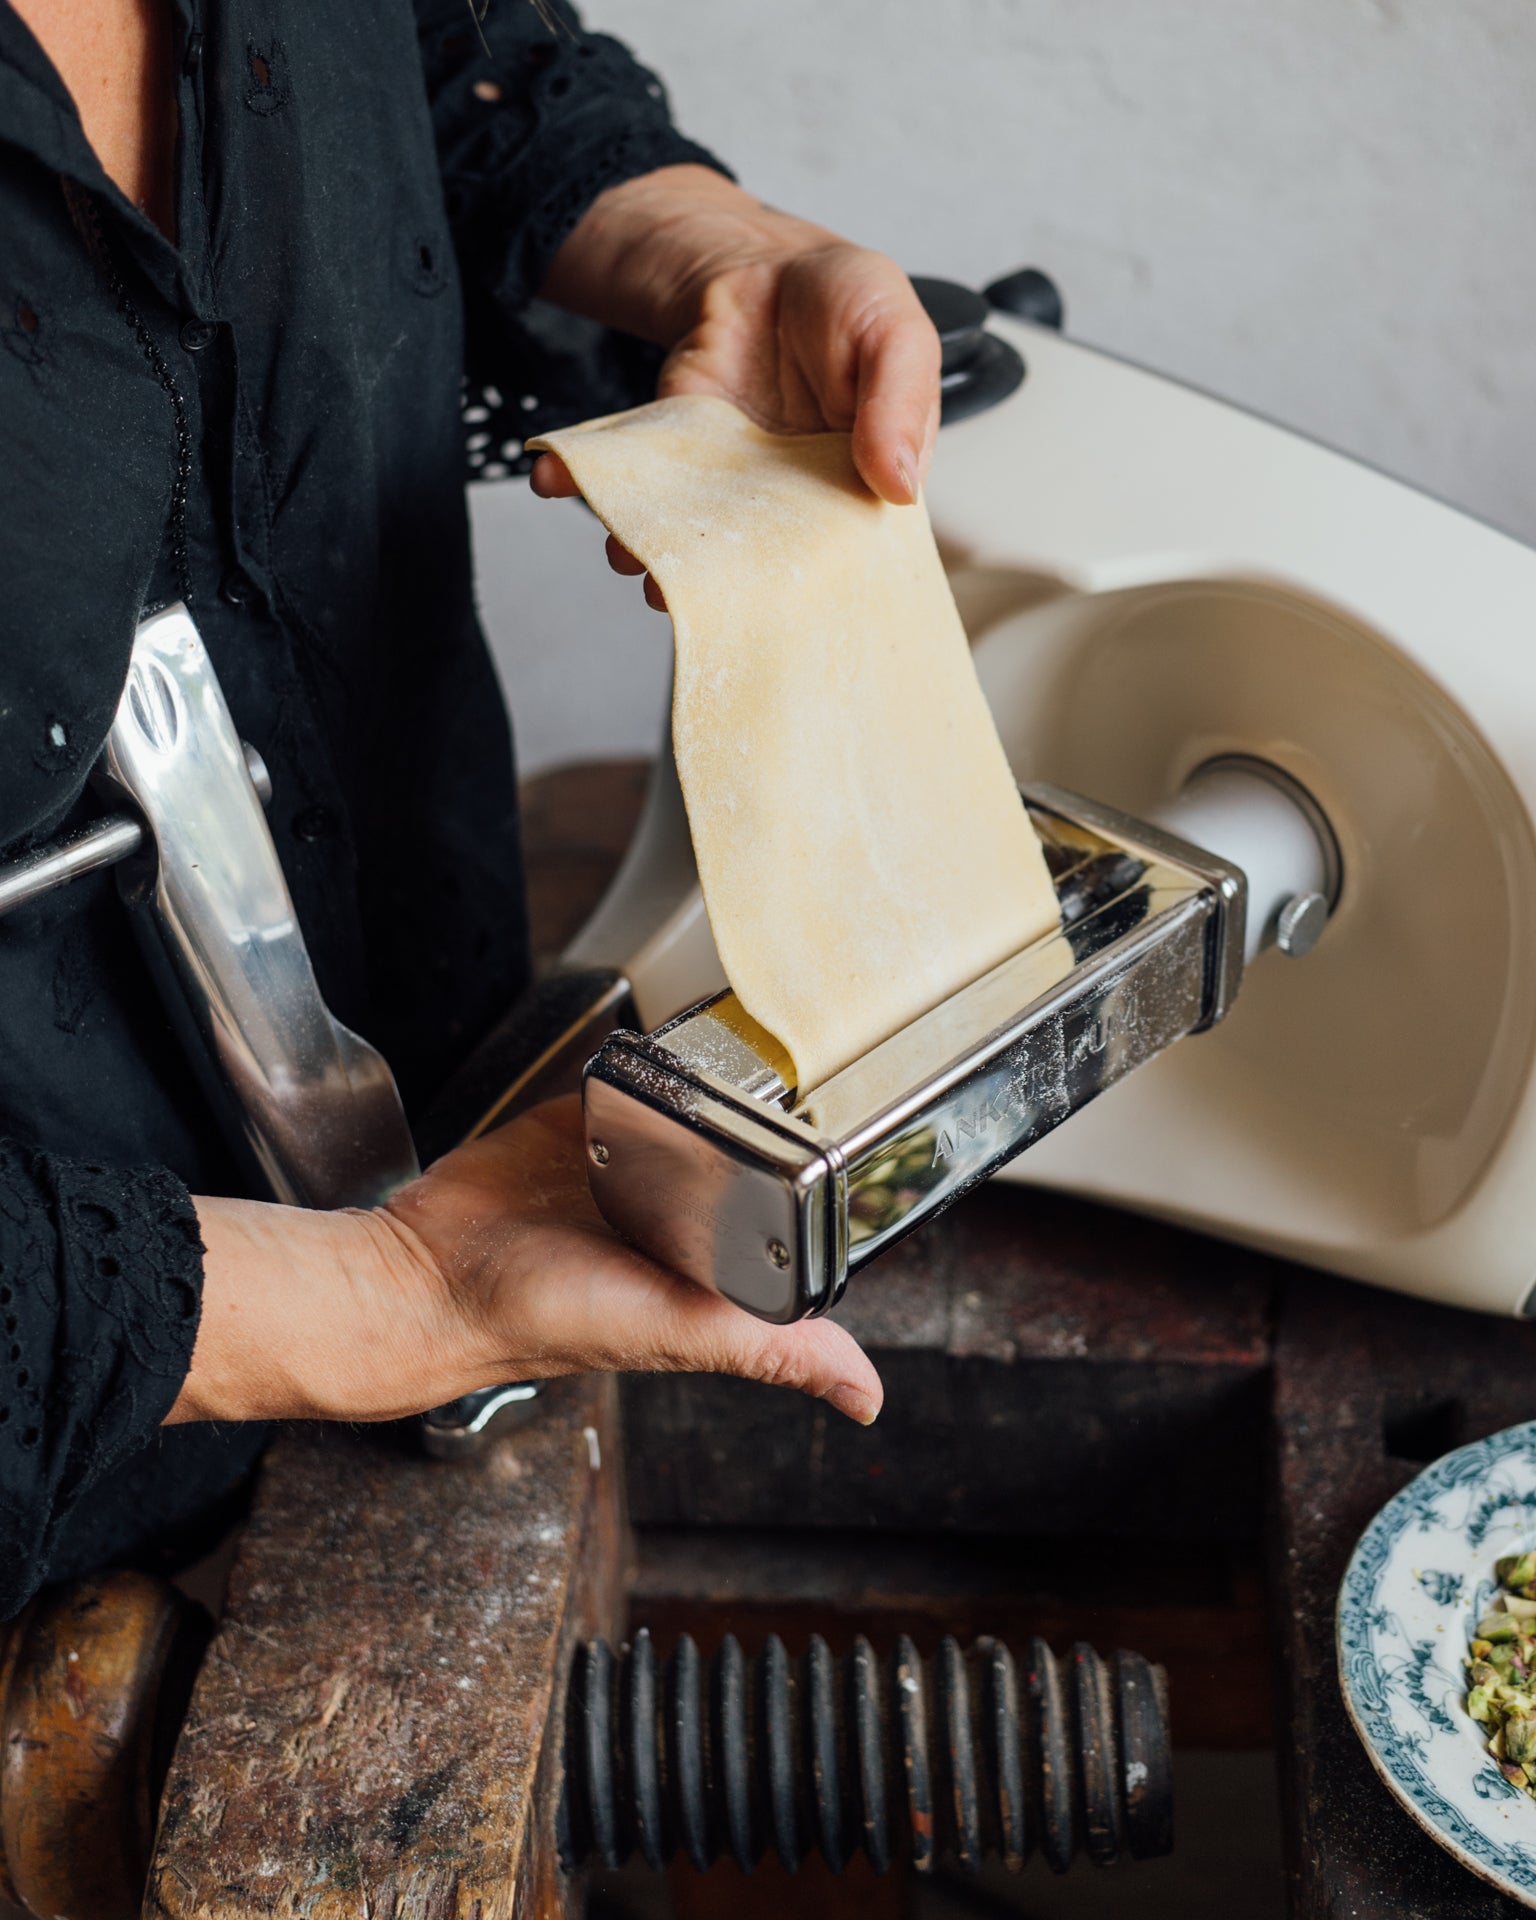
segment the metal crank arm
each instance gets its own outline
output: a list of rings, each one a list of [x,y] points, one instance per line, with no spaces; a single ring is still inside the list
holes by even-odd
[[[147,618],[136,631],[125,688],[97,770],[97,783],[119,807],[56,843],[0,868],[0,916],[105,865],[118,865],[122,894],[170,1014],[215,1112],[252,1177],[284,1203],[322,1208],[374,1205],[419,1174],[418,1156],[391,1072],[380,1054],[325,1007],[263,811],[272,787],[259,753],[240,742],[206,648],[187,610],[179,604]],[[524,995],[427,1112],[421,1131],[430,1158],[497,1127],[536,1101],[578,1088],[583,1062],[608,1032],[634,1017],[628,982],[613,968],[551,974]],[[479,1390],[422,1417],[426,1451],[449,1459],[473,1452],[533,1410],[542,1383],[525,1381]]]
[[[280,1202],[319,1208],[373,1205],[419,1173],[412,1138],[392,1075],[380,1053],[333,1017],[322,999],[253,777],[204,644],[184,606],[176,605],[145,620],[136,632],[127,681],[101,760],[102,785],[129,803],[145,829],[145,841],[119,870],[123,893],[167,1004],[236,1149]]]
[[[323,1002],[260,801],[265,768],[239,741],[205,647],[187,611],[178,605],[145,621],[137,631],[125,690],[102,759],[102,783],[131,802],[134,812],[112,818],[16,877],[21,896],[123,855],[122,889],[176,1025],[241,1156],[279,1201],[314,1207],[372,1206],[419,1174],[416,1150],[391,1072],[380,1053],[335,1019]],[[535,990],[534,1002],[453,1084],[463,1121],[441,1146],[496,1124],[546,1090],[581,1034],[587,1002],[627,1004],[611,978],[585,989]],[[472,1452],[533,1409],[541,1383],[518,1382],[480,1391],[422,1417],[421,1432],[427,1451],[450,1459]],[[509,1049],[529,1064],[507,1084]],[[439,1127],[453,1124],[452,1097],[437,1108]]]

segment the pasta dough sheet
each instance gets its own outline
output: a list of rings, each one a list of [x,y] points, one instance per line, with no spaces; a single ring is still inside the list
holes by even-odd
[[[719,398],[681,395],[530,441],[558,453],[595,512],[663,589],[676,636],[672,734],[707,914],[725,974],[745,1010],[792,1055],[802,1094],[1058,922],[1056,895],[972,666],[969,649],[923,507],[879,502],[856,475],[847,433],[771,436]]]

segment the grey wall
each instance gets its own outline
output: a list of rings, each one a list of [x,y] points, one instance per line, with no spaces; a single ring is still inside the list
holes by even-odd
[[[979,284],[1016,264],[1044,265],[1067,294],[1069,331],[1311,432],[1536,541],[1536,5],[1520,0],[896,0],[587,0],[587,19],[627,39],[667,80],[681,125],[715,149],[762,196],[888,251],[910,268]],[[566,759],[648,751],[660,733],[668,627],[602,567],[600,531],[577,507],[534,502],[516,482],[474,489],[482,601],[515,712],[525,772]]]

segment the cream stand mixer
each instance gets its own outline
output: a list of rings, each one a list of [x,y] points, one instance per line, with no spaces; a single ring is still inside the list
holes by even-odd
[[[997,312],[990,334],[1023,357],[1028,376],[1009,396],[942,434],[929,492],[930,511],[1007,752],[1047,838],[1098,834],[1097,855],[1155,859],[1172,859],[1186,893],[1207,898],[1206,1000],[1153,1017],[1113,1070],[1056,1091],[1057,1112],[1040,1125],[1017,1069],[1031,1044],[1017,1023],[1002,1079],[971,1078],[983,1104],[945,1108],[957,1021],[971,1050],[1041,984],[1018,975],[987,1008],[948,1003],[949,1030],[895,1065],[843,1129],[886,1185],[932,1169],[1003,1118],[995,1088],[1015,1088],[1007,1178],[1074,1190],[1390,1287],[1490,1311],[1523,1312],[1536,1280],[1531,1199],[1536,1170],[1536,852],[1524,789],[1536,785],[1536,551],[1354,461],[1189,389]],[[587,1069],[593,1188],[607,1215],[642,1243],[776,1319],[832,1304],[860,1233],[851,1148],[808,1175],[799,1148],[739,1138],[696,1116],[700,1088],[790,1117],[829,1125],[754,1056],[732,1059],[708,1000],[724,986],[695,883],[682,801],[664,760],[623,868],[565,962],[623,974],[645,1029],[694,1012],[646,1045],[612,1038]],[[1087,1041],[1070,1024],[1091,992],[1079,950],[1074,977],[1054,968],[1054,1043],[1113,1055],[1121,1036],[1099,1003]],[[905,1230],[997,1164],[996,1137],[935,1199],[919,1198]],[[1220,931],[1222,874],[1247,891],[1247,936]],[[810,1243],[774,1229],[785,1195]],[[741,1162],[782,1192],[752,1201]],[[749,1268],[731,1208],[766,1261]],[[1297,959],[1265,958],[1244,977],[1260,946],[1278,943]],[[1226,1001],[1208,975],[1230,968]]]

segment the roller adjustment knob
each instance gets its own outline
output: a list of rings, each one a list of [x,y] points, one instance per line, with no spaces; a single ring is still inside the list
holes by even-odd
[[[1064,302],[1058,287],[1046,274],[1036,268],[1026,267],[993,281],[985,288],[985,298],[992,308],[1053,331],[1061,331],[1064,323]]]
[[[912,285],[941,338],[941,424],[948,427],[1007,399],[1023,382],[1026,369],[1022,358],[1013,346],[985,328],[990,309],[986,298],[969,288],[949,281],[923,276],[912,276]]]

